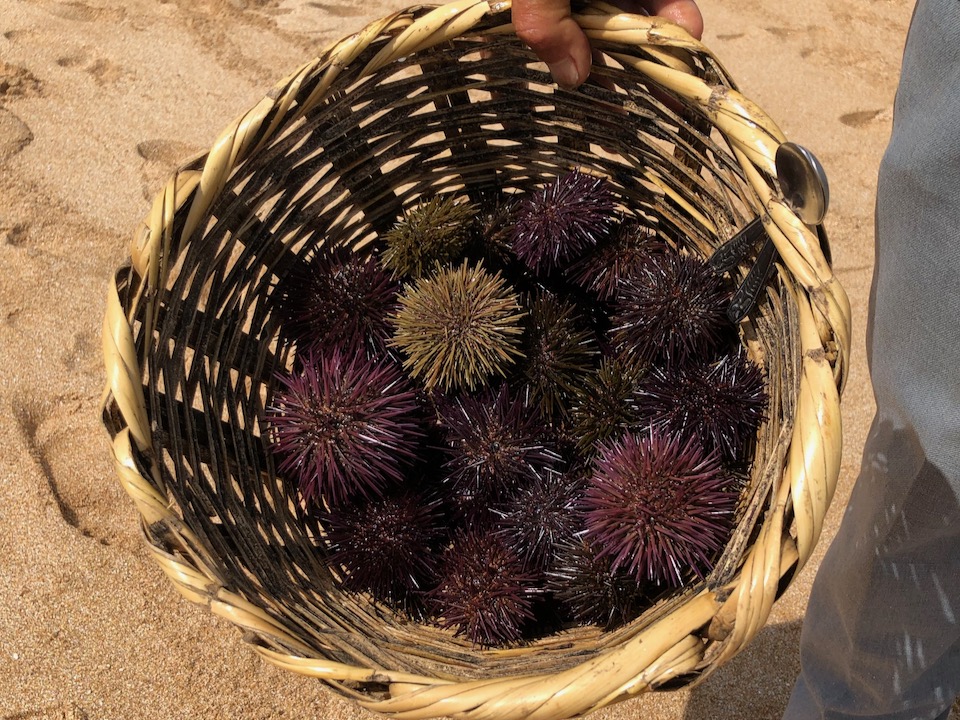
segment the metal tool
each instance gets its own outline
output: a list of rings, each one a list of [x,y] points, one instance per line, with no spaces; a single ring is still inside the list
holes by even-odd
[[[823,246],[827,241],[821,225],[829,205],[829,184],[823,167],[811,151],[795,143],[785,142],[778,147],[775,157],[775,166],[779,183],[785,201],[803,222],[816,230]],[[735,323],[739,323],[754,306],[772,271],[777,254],[772,240],[766,235],[761,218],[757,217],[717,249],[708,261],[708,265],[718,273],[731,271],[762,237],[766,239],[746,277],[734,294],[727,312],[729,319]]]

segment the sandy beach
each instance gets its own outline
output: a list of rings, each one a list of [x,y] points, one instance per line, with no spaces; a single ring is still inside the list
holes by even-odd
[[[181,598],[147,554],[133,505],[118,485],[99,411],[104,381],[100,335],[108,281],[126,259],[129,240],[167,176],[181,163],[209,146],[223,127],[257,101],[272,85],[336,39],[409,2],[390,0],[372,4],[291,0],[0,0],[0,355],[0,719],[141,719],[374,718],[312,680],[281,671],[258,658],[234,627]],[[642,696],[593,715],[601,720],[779,720],[799,665],[797,646],[806,601],[819,559],[834,534],[857,471],[873,408],[864,352],[864,331],[873,258],[873,207],[878,165],[889,135],[901,54],[913,4],[905,0],[788,3],[775,0],[703,0],[704,40],[721,59],[744,93],[775,118],[788,137],[815,150],[830,178],[831,208],[827,219],[836,273],[854,305],[853,359],[843,401],[844,457],[838,490],[816,556],[773,609],[769,623],[748,648],[697,688]]]

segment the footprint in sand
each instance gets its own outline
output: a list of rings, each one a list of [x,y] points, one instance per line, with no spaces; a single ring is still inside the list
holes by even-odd
[[[0,61],[0,99],[23,97],[36,97],[42,95],[42,84],[28,69]]]
[[[74,395],[62,395],[49,398],[23,396],[12,400],[13,409],[23,440],[33,460],[46,481],[45,490],[67,524],[75,528],[83,535],[106,545],[119,541],[136,543],[136,535],[131,532],[127,538],[117,526],[117,516],[127,513],[128,501],[119,485],[113,481],[113,468],[109,458],[109,442],[103,435],[97,422],[97,398]],[[22,474],[25,479],[33,474]]]
[[[61,67],[70,69],[78,68],[90,74],[99,86],[115,85],[124,79],[133,77],[134,73],[105,58],[93,56],[87,49],[81,48],[57,58],[57,64]]]
[[[868,124],[879,117],[883,111],[879,108],[874,110],[864,110],[846,113],[838,117],[840,122],[849,127],[859,128]]]
[[[163,184],[176,169],[197,154],[206,149],[175,140],[154,139],[138,143],[136,147],[138,155],[144,160],[141,167],[144,199],[152,200]]]
[[[17,247],[22,246],[27,236],[28,226],[26,223],[15,223],[8,226],[0,225],[0,245],[7,245],[13,247]]]
[[[29,126],[10,110],[0,107],[0,162],[17,154],[30,144],[34,138],[33,134]]]
[[[76,0],[75,2],[55,2],[43,3],[42,7],[51,14],[69,21],[80,22],[106,21],[112,23],[118,22],[126,18],[126,11],[123,7],[109,8],[98,8]]]
[[[73,703],[67,703],[65,704],[59,704],[55,706],[20,712],[13,715],[4,716],[4,720],[89,720],[89,714],[79,706]]]

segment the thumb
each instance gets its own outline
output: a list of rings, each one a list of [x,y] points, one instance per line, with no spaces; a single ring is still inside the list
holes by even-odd
[[[535,52],[540,59],[546,62],[555,80],[561,87],[572,89],[580,85],[589,76],[592,57],[589,42],[577,23],[572,19],[569,0],[512,0],[512,18],[516,35]]]

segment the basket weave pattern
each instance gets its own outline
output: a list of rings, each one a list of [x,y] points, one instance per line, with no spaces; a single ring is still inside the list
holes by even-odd
[[[582,714],[668,683],[696,682],[741,650],[765,623],[773,603],[812,554],[840,471],[840,401],[850,344],[850,307],[824,256],[817,234],[800,221],[778,192],[773,157],[784,136],[769,117],[741,94],[709,49],[666,21],[626,14],[600,2],[581,8],[576,18],[600,52],[593,80],[576,93],[560,92],[509,26],[509,4],[460,0],[441,7],[415,7],[374,22],[297,70],[224,131],[207,153],[185,164],[169,179],[131,243],[131,262],[119,270],[109,296],[103,339],[108,380],[103,419],[112,436],[117,475],[136,505],[152,555],[183,596],[242,628],[258,652],[275,664],[319,679],[372,710],[414,719],[465,713],[470,717],[559,719]],[[451,190],[479,199],[496,190],[525,191],[573,166],[607,177],[636,216],[653,221],[658,234],[705,256],[758,213],[780,256],[778,272],[758,307],[742,325],[744,341],[770,377],[770,417],[761,430],[752,474],[732,539],[712,573],[615,631],[576,628],[515,649],[483,650],[438,628],[415,624],[339,588],[318,550],[320,529],[297,501],[296,489],[277,477],[262,433],[264,404],[288,358],[269,300],[273,287],[322,243],[336,243],[361,254],[416,199]]]

